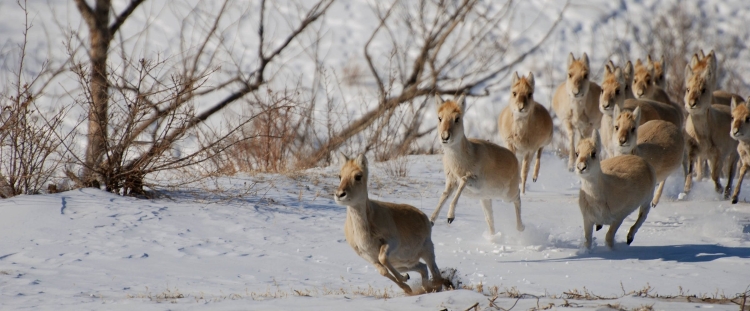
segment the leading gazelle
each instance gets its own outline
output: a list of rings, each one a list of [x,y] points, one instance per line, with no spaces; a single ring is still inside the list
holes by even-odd
[[[410,271],[417,271],[422,276],[422,285],[425,291],[439,291],[444,281],[435,262],[434,246],[431,240],[431,231],[432,225],[424,213],[411,205],[382,202],[369,199],[367,190],[368,172],[367,161],[363,153],[351,160],[341,153],[340,159],[343,164],[340,173],[340,184],[334,195],[336,203],[347,207],[346,221],[344,228],[346,240],[358,255],[374,265],[381,274],[394,282],[407,293],[413,293],[407,282],[409,276],[400,273]],[[428,277],[428,269],[432,276],[432,283]]]
[[[589,250],[592,245],[592,237],[594,226],[600,224],[610,224],[605,240],[608,247],[613,249],[615,234],[625,218],[635,210],[639,209],[638,217],[627,236],[627,245],[631,244],[637,232],[645,220],[650,210],[656,179],[654,171],[648,163],[640,157],[632,155],[621,155],[604,160],[600,158],[601,142],[598,130],[594,130],[591,138],[583,139],[578,143],[575,151],[576,159],[575,163],[576,173],[581,179],[581,188],[579,194],[579,205],[583,218],[583,224],[585,240],[583,246]]]
[[[479,198],[482,206],[489,229],[490,236],[495,234],[493,211],[491,203],[493,198],[500,198],[514,203],[516,215],[517,230],[522,232],[525,228],[521,219],[521,206],[519,186],[519,164],[514,154],[507,149],[487,141],[466,138],[463,126],[463,114],[465,110],[465,98],[462,94],[458,99],[445,101],[437,95],[438,115],[438,134],[444,151],[443,160],[446,183],[445,189],[440,198],[437,206],[430,219],[434,223],[448,197],[455,193],[448,212],[448,223],[452,223],[455,218],[455,208],[458,200],[464,189],[467,189],[467,196]]]

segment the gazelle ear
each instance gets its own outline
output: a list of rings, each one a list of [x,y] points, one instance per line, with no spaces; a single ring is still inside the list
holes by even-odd
[[[605,65],[605,74],[609,74],[613,72],[612,66],[611,68],[609,63],[608,63],[606,64]]]
[[[634,70],[633,67],[633,65],[631,61],[628,61],[625,66],[625,68],[624,72],[627,76],[632,78],[632,74]]]
[[[647,63],[653,63],[650,53],[649,55],[648,53],[647,58]]]
[[[712,49],[706,57],[710,57],[709,58],[712,73],[713,72],[715,72],[717,68],[717,58],[715,53],[713,49]]]
[[[624,77],[622,71],[622,70],[620,67],[616,67],[614,71],[614,74],[617,80],[620,82],[624,81]]]
[[[567,61],[567,67],[569,68],[574,61],[575,61],[575,59],[572,52],[570,52]]]
[[[615,123],[621,111],[620,105],[615,104],[615,107],[613,109],[613,119]]]
[[[666,67],[665,57],[663,53],[660,58],[659,63],[661,63],[663,69],[664,68]]]
[[[646,67],[649,72],[649,73],[653,75],[655,67],[653,62],[649,60]]]
[[[601,150],[601,141],[600,134],[598,130],[599,129],[595,129],[592,134],[592,137],[591,137],[595,144],[595,148],[597,151]]]
[[[510,84],[515,85],[519,79],[519,76],[517,71],[515,72],[514,73],[512,77],[512,83]]]
[[[703,50],[704,49],[700,49],[699,52],[699,54],[698,54],[701,59],[705,58],[706,56],[706,55]]]
[[[641,117],[641,107],[639,106],[634,109],[633,114],[635,121],[635,127],[637,128],[639,126]]]
[[[444,99],[443,101],[442,97],[438,94],[435,95],[437,106],[439,107],[443,105],[444,103]]]
[[[582,57],[582,61],[583,61],[586,68],[590,68],[589,58],[588,57],[586,53],[584,52]]]
[[[349,161],[349,159],[343,152],[339,152],[338,155],[339,162],[343,165],[347,162]]]
[[[529,72],[527,76],[527,79],[532,89],[532,93],[535,87],[535,80],[534,76],[532,72]]]
[[[691,60],[688,65],[690,70],[691,71],[698,63],[699,62],[698,55],[694,54],[691,59]],[[703,54],[702,50],[701,53],[702,54]]]
[[[355,163],[363,169],[367,170],[367,160],[364,153],[360,153],[355,160]]]
[[[736,110],[735,109],[738,105],[738,104],[735,97],[733,96],[731,96],[730,106],[732,111]]]
[[[639,57],[636,61],[635,66],[643,66],[643,63]]]
[[[745,101],[745,105],[749,107],[750,109],[750,97],[749,95]]]
[[[466,107],[466,105],[465,94],[461,94],[459,98],[457,100],[457,104],[458,104],[460,108],[462,113],[465,113]]]

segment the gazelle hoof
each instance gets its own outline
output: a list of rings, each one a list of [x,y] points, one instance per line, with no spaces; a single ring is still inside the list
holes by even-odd
[[[447,221],[450,225],[454,220],[455,218],[447,218]]]
[[[732,204],[737,204],[738,200],[738,199],[737,197],[733,197],[732,200]]]
[[[519,232],[523,232],[525,229],[525,225],[519,225],[518,227],[517,225],[517,229]]]

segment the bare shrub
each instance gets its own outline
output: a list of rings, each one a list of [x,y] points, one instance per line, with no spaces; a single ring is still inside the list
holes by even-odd
[[[225,130],[233,132],[214,149],[216,153],[211,155],[212,161],[217,168],[226,174],[233,174],[237,172],[284,172],[296,158],[295,154],[298,149],[295,142],[298,138],[298,131],[303,124],[300,120],[300,111],[304,110],[304,104],[297,102],[297,91],[275,92],[269,89],[264,96],[255,95],[257,111],[250,111],[250,117],[229,117]],[[215,141],[219,138],[209,134],[207,141]]]
[[[40,110],[36,102],[51,77],[57,75],[59,71],[51,69],[48,62],[42,64],[32,77],[27,76],[26,60],[28,32],[31,27],[25,2],[18,1],[18,5],[26,16],[22,42],[18,45],[17,54],[14,64],[15,68],[9,76],[5,78],[4,89],[0,89],[0,159],[0,197],[5,198],[21,194],[37,194],[52,180],[61,164],[61,155],[58,148],[65,136],[52,135],[61,131],[63,120],[67,111],[64,107],[55,111]]]

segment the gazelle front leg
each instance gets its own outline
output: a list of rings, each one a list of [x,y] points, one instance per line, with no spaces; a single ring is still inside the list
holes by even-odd
[[[449,218],[447,220],[450,225],[455,218],[455,208],[458,200],[463,190],[466,185],[469,176],[465,176],[460,179],[459,178],[459,183],[458,188],[450,205],[447,217]]]
[[[393,267],[388,258],[391,250],[396,248],[397,246],[392,247],[387,243],[381,245],[378,260],[381,265],[387,269],[379,269],[380,274],[387,277],[396,283],[403,290],[407,293],[412,293],[411,288],[405,283],[408,279],[402,275]]]
[[[455,188],[455,182],[447,177],[446,178],[446,184],[445,189],[442,194],[440,198],[437,206],[430,218],[430,222],[434,224],[445,202],[450,195],[454,192]]]
[[[533,151],[532,153],[527,153],[523,155],[522,163],[521,176],[521,193],[525,195],[525,190],[528,172],[530,164],[531,156],[533,155]]]
[[[569,152],[568,170],[572,173],[574,169],[575,157],[575,138],[577,133],[576,132],[570,120],[566,120],[565,123],[565,127],[568,133],[569,143]]]
[[[743,163],[742,163],[737,182],[732,197],[732,204],[736,204],[738,201],[738,197],[740,190],[742,181],[743,181],[746,172],[749,166]]]
[[[542,153],[543,147],[541,148],[539,148],[536,158],[532,181],[535,182],[537,181],[540,165],[540,158]]]

